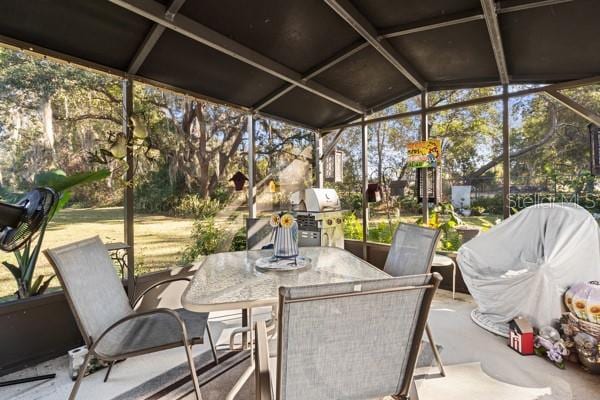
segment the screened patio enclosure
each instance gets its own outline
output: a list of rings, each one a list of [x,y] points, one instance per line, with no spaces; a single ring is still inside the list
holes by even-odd
[[[445,110],[489,102],[502,102],[502,149],[504,216],[509,216],[510,172],[509,99],[539,93],[569,108],[596,125],[600,125],[600,116],[559,91],[600,82],[600,3],[595,0],[405,0],[322,0],[207,1],[181,0],[39,0],[29,1],[7,0],[0,3],[0,42],[5,45],[122,77],[124,121],[128,121],[133,111],[132,85],[139,82],[240,109],[248,115],[249,149],[249,216],[255,216],[254,118],[261,117],[278,119],[314,131],[317,145],[316,186],[323,185],[322,161],[335,147],[335,142],[346,128],[361,127],[362,192],[365,197],[368,175],[367,156],[367,126],[380,121],[415,117],[420,119],[420,139],[428,139],[428,115]],[[457,103],[429,106],[427,94],[435,90],[499,86],[498,94]],[[418,95],[420,107],[399,114],[373,117],[378,111]],[[133,247],[133,189],[126,189],[125,241]],[[368,230],[367,212],[362,213],[364,231]],[[124,122],[123,131],[131,138],[131,126]],[[323,146],[323,136],[333,137],[328,146]],[[134,168],[129,168],[127,179],[132,181]],[[129,265],[134,265],[133,252],[129,252]],[[132,151],[128,151],[128,162],[133,165]],[[427,219],[427,204],[423,204],[423,215]],[[369,203],[363,198],[363,211]]]

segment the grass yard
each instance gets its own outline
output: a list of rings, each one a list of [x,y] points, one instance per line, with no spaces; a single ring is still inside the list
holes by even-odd
[[[136,273],[143,273],[175,265],[178,261],[184,248],[190,243],[190,235],[193,224],[193,219],[180,218],[158,215],[145,215],[135,214],[135,241]],[[53,247],[96,235],[99,235],[104,242],[122,242],[124,237],[123,209],[119,206],[110,208],[80,209],[66,209],[61,211],[49,225],[42,248]],[[0,266],[0,301],[11,300],[16,287],[13,277],[6,268]],[[36,274],[50,275],[54,272],[42,254],[36,269]],[[6,253],[0,253],[0,262],[5,261],[15,262],[14,255]],[[58,282],[54,278],[51,287],[58,287]]]
[[[174,266],[179,262],[183,250],[191,243],[190,236],[193,225],[193,219],[159,215],[151,215],[135,214],[135,243],[136,275]],[[61,211],[49,225],[42,248],[53,247],[96,235],[99,235],[104,242],[122,242],[124,237],[123,209],[119,206],[110,208],[78,209],[66,209]],[[0,265],[0,302],[13,299],[16,287],[13,277],[7,269]],[[467,224],[482,227],[494,222],[497,216],[487,216],[485,217],[467,217],[463,219]],[[54,274],[45,257],[41,254],[36,270],[36,276],[40,274],[47,276]],[[382,214],[372,216],[370,223],[370,230],[382,225],[387,227],[387,218]],[[237,225],[223,217],[217,219],[217,224],[223,227],[232,226],[237,230]],[[401,222],[413,223],[420,217],[416,215],[404,215],[400,218]],[[7,261],[15,263],[14,255],[0,252],[0,262]],[[55,278],[50,288],[60,286]],[[239,216],[236,211],[235,218]]]

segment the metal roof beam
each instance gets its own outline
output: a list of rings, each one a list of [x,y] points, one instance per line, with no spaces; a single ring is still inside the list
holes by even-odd
[[[494,0],[481,0],[481,3],[493,51],[499,74],[502,85],[509,84],[509,79],[505,56],[503,48],[502,41]]]
[[[526,3],[512,6],[502,7],[498,7],[497,12],[498,14],[522,11],[534,8],[549,6],[565,3],[571,2],[574,0],[543,0],[538,2]]]
[[[313,68],[311,72],[302,77],[302,81],[307,81],[322,73],[370,45],[366,42],[362,43],[353,45],[349,48],[344,50],[337,55],[323,63]],[[253,107],[254,110],[261,110],[296,87],[296,84],[290,84],[276,91],[258,102],[256,106]]]
[[[429,19],[408,24],[401,25],[396,27],[390,28],[380,32],[379,38],[391,38],[427,31],[446,27],[481,20],[485,19],[480,9],[465,12],[455,13],[439,17]]]
[[[480,9],[470,10],[470,11],[454,13],[440,17],[432,18],[383,30],[378,33],[378,39],[385,39],[408,35],[476,21],[484,20],[484,15]],[[369,42],[364,42],[346,49],[342,51],[331,59],[311,69],[311,72],[304,76],[302,80],[310,80],[334,66],[368,46]],[[508,13],[573,1],[574,0],[542,0],[542,1],[507,7],[498,9],[497,13]],[[257,103],[253,108],[258,111],[264,108],[296,87],[295,83],[285,86],[266,97]],[[490,80],[490,84],[495,83]]]
[[[166,28],[164,26],[155,23],[148,34],[146,36],[142,44],[137,51],[129,65],[128,69],[128,73],[132,74],[136,74],[143,63],[163,33]],[[165,18],[173,19],[174,17],[183,5],[186,0],[173,0],[165,12]]]
[[[109,1],[134,13],[149,19],[161,25],[178,33],[261,70],[271,75],[300,87],[316,95],[335,103],[356,113],[363,113],[365,107],[326,87],[315,82],[304,81],[302,75],[279,63],[183,15],[178,14],[171,20],[165,16],[166,7],[154,0],[109,0]]]
[[[384,39],[379,38],[376,30],[368,20],[347,0],[324,0],[333,10],[349,24],[372,46],[412,83],[420,90],[425,90],[426,86],[426,82],[416,70]]]
[[[600,126],[600,115],[578,103],[571,98],[555,90],[546,90],[545,92],[547,96],[558,102],[573,111],[577,114],[595,125]]]
[[[546,92],[564,97],[574,103],[571,99],[557,92],[559,90],[570,89],[600,83],[600,75],[587,78],[557,83],[555,84],[530,88],[508,93],[507,96],[511,98],[521,97]],[[429,114],[453,109],[469,107],[474,105],[488,103],[502,100],[504,96],[503,94],[494,95],[476,98],[454,103],[445,104],[427,108],[425,113]],[[414,110],[406,112],[369,119],[365,122],[369,124],[395,119],[399,119],[419,115],[422,110]],[[338,124],[332,126],[319,128],[323,132],[328,132],[344,128],[352,127],[361,125],[360,121],[355,119],[348,123]],[[568,107],[575,111],[580,115],[589,120],[590,116],[590,110],[582,109],[580,104],[575,103],[576,105],[570,104],[574,107],[579,107],[579,112],[574,108]],[[581,112],[587,112],[589,115],[584,116]]]

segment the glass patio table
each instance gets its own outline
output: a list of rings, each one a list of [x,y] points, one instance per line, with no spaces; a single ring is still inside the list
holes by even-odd
[[[204,260],[198,262],[199,268],[182,296],[182,304],[186,309],[196,312],[204,312],[252,308],[277,304],[278,300],[278,287],[283,286],[298,286],[375,279],[390,278],[388,274],[343,249],[328,247],[300,247],[300,255],[311,259],[311,264],[306,268],[290,271],[273,271],[263,272],[255,269],[256,259],[272,255],[273,250],[259,250],[219,253],[207,256]]]
[[[272,255],[274,250],[256,250],[213,254],[198,262],[199,267],[182,296],[182,304],[188,311],[203,312],[244,309],[249,309],[248,319],[243,318],[243,325],[251,325],[251,309],[263,306],[272,306],[278,304],[278,288],[282,286],[300,286],[331,283],[390,278],[388,274],[348,252],[339,248],[327,247],[301,247],[300,255],[311,259],[310,265],[302,269],[287,271],[273,271],[263,272],[256,269],[255,264],[258,259]],[[233,400],[254,372],[253,351],[250,347],[251,364],[232,387],[225,400]]]

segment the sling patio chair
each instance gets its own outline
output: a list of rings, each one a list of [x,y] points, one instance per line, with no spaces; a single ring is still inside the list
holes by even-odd
[[[64,289],[66,297],[88,349],[88,353],[79,371],[77,379],[69,396],[70,400],[75,398],[87,367],[92,357],[109,362],[111,367],[114,362],[136,356],[182,346],[184,347],[197,399],[202,400],[191,350],[193,344],[201,344],[206,330],[216,363],[218,360],[208,324],[208,313],[193,313],[183,309],[158,308],[144,312],[134,311],[135,307],[147,292],[160,285],[186,278],[172,278],[158,282],[144,291],[134,303],[132,307],[105,247],[98,236],[44,251]]]
[[[440,230],[409,224],[400,224],[394,234],[389,252],[384,267],[384,271],[393,276],[397,277],[430,273],[431,267],[440,235]],[[426,324],[425,329],[432,351],[438,365],[441,376],[445,376],[445,372],[439,352],[433,338],[429,324]]]
[[[277,351],[276,358],[269,354],[265,321],[257,321],[256,326],[255,371],[257,400],[317,400],[326,399],[349,400],[379,399],[388,395],[398,399],[417,399],[413,378],[420,345],[432,299],[441,279],[440,275],[436,273],[397,278],[339,283],[299,287],[281,287],[279,291],[279,317]]]

